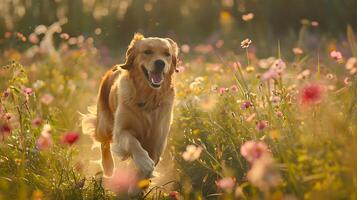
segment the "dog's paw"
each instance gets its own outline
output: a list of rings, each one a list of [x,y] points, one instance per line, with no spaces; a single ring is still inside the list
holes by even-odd
[[[141,174],[144,178],[148,178],[152,177],[152,172],[153,174],[155,164],[153,160],[149,157],[147,153],[146,154],[142,153],[144,154],[139,154],[133,155],[133,159],[135,163],[139,169]]]

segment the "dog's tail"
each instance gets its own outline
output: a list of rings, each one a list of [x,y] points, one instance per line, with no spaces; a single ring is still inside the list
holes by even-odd
[[[94,138],[95,132],[96,127],[97,119],[96,105],[94,105],[88,107],[88,112],[89,113],[85,114],[80,113],[81,117],[81,121],[82,131],[83,134],[89,135],[93,138]]]

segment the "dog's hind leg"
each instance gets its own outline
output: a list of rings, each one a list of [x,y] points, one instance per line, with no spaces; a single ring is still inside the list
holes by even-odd
[[[111,176],[113,172],[114,167],[114,163],[111,151],[112,134],[111,135],[112,129],[112,123],[109,116],[102,112],[98,116],[97,124],[94,137],[97,141],[101,143],[101,160],[102,166],[104,173],[105,176]]]
[[[101,160],[104,173],[104,175],[109,177],[110,176],[113,174],[114,164],[113,157],[110,148],[110,142],[105,142],[107,143],[101,143],[101,153],[102,157]]]

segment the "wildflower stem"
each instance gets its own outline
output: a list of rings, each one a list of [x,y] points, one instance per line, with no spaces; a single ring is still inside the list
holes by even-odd
[[[247,60],[247,66],[250,66],[249,54],[248,49],[249,48],[245,48]]]
[[[317,53],[317,79],[319,82],[320,78],[320,64],[319,51]]]
[[[281,53],[280,40],[278,40],[278,58],[281,59]]]

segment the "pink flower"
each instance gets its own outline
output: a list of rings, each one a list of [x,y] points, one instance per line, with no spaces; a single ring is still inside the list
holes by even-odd
[[[217,187],[224,190],[231,191],[235,185],[236,179],[232,177],[227,177],[223,178],[217,181],[216,182]]]
[[[342,59],[342,53],[338,51],[335,50],[330,52],[330,57],[336,60],[337,60],[337,61]]]
[[[25,95],[30,96],[33,94],[33,90],[32,89],[27,87],[28,88],[24,88],[23,91]]]
[[[265,143],[258,141],[247,141],[241,146],[240,151],[241,155],[250,163],[253,163],[262,156],[269,153],[269,151],[267,146]]]
[[[53,144],[52,138],[50,134],[46,133],[42,133],[38,139],[37,138],[36,145],[39,150],[47,150],[51,148]]]
[[[41,125],[42,123],[42,118],[38,117],[37,117],[33,119],[31,123],[33,126],[37,127]]]
[[[278,59],[274,61],[270,69],[273,70],[278,73],[282,73],[286,68],[286,64],[282,59]]]
[[[193,49],[198,53],[201,54],[205,54],[209,53],[213,51],[213,49],[212,45],[206,44],[208,45],[202,44],[198,45]]]
[[[175,191],[170,191],[169,195],[170,199],[177,200],[175,199],[179,199],[179,194],[180,196],[179,192]]]
[[[232,70],[233,68],[234,72],[238,71],[238,68],[241,68],[241,66],[240,62],[234,62],[232,65]]]
[[[11,92],[10,88],[7,88],[3,93],[3,97],[6,98],[11,94]]]
[[[5,138],[9,136],[11,132],[11,128],[9,124],[5,123],[4,124],[0,124],[0,141],[3,141]]]
[[[345,77],[343,81],[345,85],[347,85],[351,84],[351,78],[349,77]]]
[[[311,84],[306,86],[300,91],[300,101],[301,103],[306,105],[315,104],[321,102],[323,94],[323,89],[321,85],[315,84]]]
[[[319,22],[315,21],[311,21],[311,26],[315,27],[319,26]]]
[[[258,131],[262,131],[268,126],[268,122],[266,121],[262,121],[258,122],[256,127]]]
[[[79,139],[79,134],[76,132],[71,131],[69,132],[64,135],[63,135],[61,140],[62,144],[74,145],[73,144]]]
[[[40,100],[43,104],[47,105],[51,104],[54,99],[54,97],[50,94],[44,94],[40,99]]]
[[[18,118],[15,114],[11,113],[6,113],[2,116],[4,121],[6,121],[11,128],[11,129],[15,129],[19,127],[20,125],[19,119]]]
[[[246,109],[252,106],[252,103],[249,101],[245,101],[241,106],[242,109]]]
[[[276,95],[270,97],[270,101],[274,104],[278,104],[281,100],[280,96],[274,96]]]
[[[222,40],[218,40],[215,45],[217,49],[218,48],[222,48],[223,44],[224,46],[224,41]]]
[[[186,44],[183,44],[180,49],[183,53],[189,53],[190,51],[190,46]]]
[[[227,88],[224,87],[220,87],[219,89],[218,87],[218,92],[221,96],[222,95],[227,91]]]
[[[129,190],[133,189],[137,186],[138,178],[137,172],[131,169],[117,169],[114,173],[112,177],[105,179],[104,180],[104,186],[108,189],[116,193],[124,193],[129,192]]]
[[[276,113],[277,117],[283,117],[283,113],[281,111],[277,111]]]
[[[31,33],[29,36],[29,38],[28,38],[31,43],[33,44],[37,44],[39,42],[39,38],[38,37],[35,33]]]
[[[232,85],[230,88],[231,91],[234,92],[238,92],[238,88],[237,85]]]
[[[274,70],[271,70],[271,69],[267,71],[262,75],[261,79],[264,81],[269,81],[269,80],[278,78],[279,74]]]

